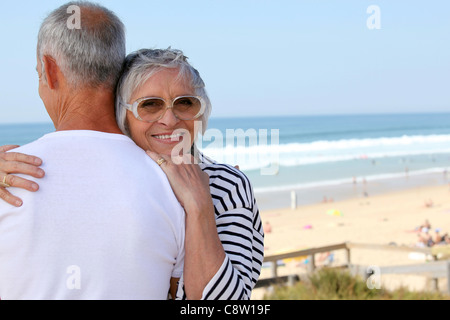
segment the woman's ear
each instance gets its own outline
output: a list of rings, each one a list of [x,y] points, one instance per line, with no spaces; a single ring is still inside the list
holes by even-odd
[[[58,84],[62,75],[61,71],[54,58],[53,57],[44,55],[42,59],[42,66],[45,73],[45,76],[48,87],[53,90],[54,89],[58,88]]]

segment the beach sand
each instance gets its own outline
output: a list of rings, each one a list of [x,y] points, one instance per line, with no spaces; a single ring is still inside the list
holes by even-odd
[[[434,229],[440,228],[442,234],[450,231],[450,186],[446,184],[441,186],[421,187],[370,196],[359,196],[349,200],[321,203],[297,207],[295,210],[290,208],[278,210],[265,210],[261,212],[262,224],[270,224],[272,231],[265,234],[265,256],[269,256],[280,252],[298,250],[347,242],[370,244],[383,244],[415,246],[418,241],[418,233],[413,230],[427,220],[431,223],[430,235],[434,235]],[[424,255],[413,255],[407,252],[390,251],[385,250],[351,249],[351,263],[361,265],[395,265],[414,264],[425,262]],[[430,279],[417,275],[381,275],[382,286],[388,289],[393,289],[399,286],[404,286],[412,290],[427,290],[431,288]],[[305,275],[306,269],[305,263],[300,261],[294,261],[278,267],[278,275],[293,274]],[[345,264],[345,258],[344,250],[335,251],[333,264]],[[252,299],[261,299],[266,290],[262,288],[253,290]],[[260,279],[272,276],[270,267],[263,266]],[[343,215],[331,215],[326,212],[330,210],[339,210]],[[439,281],[439,289],[446,290],[446,281]],[[319,260],[315,265],[321,265]]]

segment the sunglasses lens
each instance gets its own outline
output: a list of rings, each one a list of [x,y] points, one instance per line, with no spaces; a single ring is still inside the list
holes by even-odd
[[[198,98],[194,97],[178,97],[173,103],[173,112],[179,119],[184,120],[190,120],[198,118],[201,115],[200,112],[202,110],[202,106],[201,102]]]
[[[173,108],[172,110],[176,117],[181,120],[191,120],[196,119],[202,115],[203,108],[202,103],[197,97],[189,96],[177,97],[173,102]],[[160,98],[147,98],[140,101],[137,107],[137,112],[140,118],[144,121],[151,122],[156,121],[162,118],[167,108],[166,104],[164,100]]]
[[[146,99],[140,102],[137,108],[137,111],[142,120],[147,121],[154,121],[158,119],[164,113],[165,109],[165,103],[162,99],[154,98],[149,98],[151,99]]]

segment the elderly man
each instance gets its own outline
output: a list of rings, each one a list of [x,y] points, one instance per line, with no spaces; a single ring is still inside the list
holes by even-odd
[[[17,149],[18,152],[33,154],[43,159],[43,169],[49,173],[40,182],[39,193],[31,193],[14,187],[14,193],[24,200],[19,208],[0,202],[0,299],[166,299],[170,281],[181,276],[184,254],[184,211],[177,201],[163,172],[132,140],[122,134],[115,121],[114,108],[114,89],[125,53],[124,26],[112,12],[100,6],[84,2],[66,4],[55,10],[44,20],[39,31],[37,50],[37,71],[39,75],[39,94],[56,128],[56,132],[48,134],[36,141]],[[67,8],[73,4],[80,9],[81,28],[69,28]]]

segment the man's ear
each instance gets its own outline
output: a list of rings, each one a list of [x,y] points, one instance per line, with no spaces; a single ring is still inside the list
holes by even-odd
[[[62,74],[59,67],[56,62],[55,59],[50,56],[48,56],[44,55],[42,61],[42,65],[45,71],[45,75],[48,87],[53,90],[53,89],[58,88],[58,84],[60,80],[60,78]]]

